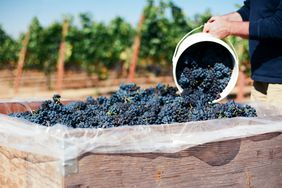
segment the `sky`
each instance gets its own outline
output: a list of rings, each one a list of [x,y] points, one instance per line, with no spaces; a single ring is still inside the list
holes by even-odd
[[[74,0],[0,0],[0,24],[8,34],[15,38],[19,36],[19,34],[26,31],[32,18],[36,16],[42,25],[46,26],[53,22],[62,20],[62,15],[71,15],[75,17],[80,13],[87,12],[91,13],[96,21],[100,21],[107,22],[116,16],[120,16],[134,25],[136,25],[140,16],[142,10],[146,3],[146,0]],[[218,15],[227,13],[236,10],[235,4],[243,4],[243,0],[174,0],[175,4],[181,7],[187,16],[192,16],[198,13],[204,12],[205,10],[210,9],[212,13]]]

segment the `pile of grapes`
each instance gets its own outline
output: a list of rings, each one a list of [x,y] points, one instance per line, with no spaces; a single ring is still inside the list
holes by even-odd
[[[165,124],[204,120],[222,118],[228,118],[240,116],[245,117],[256,117],[256,111],[251,106],[239,104],[231,101],[224,104],[216,103],[211,103],[200,90],[191,93],[186,90],[179,95],[176,88],[161,84],[159,84],[154,88],[141,89],[134,83],[129,84],[122,84],[119,89],[108,98],[101,96],[96,99],[89,97],[84,101],[72,102],[66,105],[61,104],[59,95],[54,95],[52,100],[45,101],[37,110],[30,112],[13,113],[9,116],[25,119],[38,124],[46,126],[52,126],[58,123],[74,128],[107,128],[127,125],[131,126],[136,125]]]

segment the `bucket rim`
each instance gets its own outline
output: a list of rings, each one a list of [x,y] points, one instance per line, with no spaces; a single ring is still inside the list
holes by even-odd
[[[219,94],[220,96],[221,97],[212,101],[211,102],[215,103],[220,101],[226,97],[227,97],[227,95],[231,93],[231,92],[235,86],[238,79],[239,73],[239,60],[236,52],[235,49],[230,47],[227,43],[222,40],[215,37],[210,34],[201,32],[202,33],[196,33],[189,36],[185,36],[185,39],[181,39],[177,46],[178,48],[179,49],[175,49],[175,53],[172,59],[173,67],[173,76],[174,82],[176,86],[180,93],[182,93],[183,89],[178,83],[176,73],[176,69],[178,61],[181,56],[185,51],[185,50],[194,45],[201,42],[213,42],[218,44],[226,48],[230,54],[232,58],[233,66],[232,71],[229,82],[228,83],[224,90]]]

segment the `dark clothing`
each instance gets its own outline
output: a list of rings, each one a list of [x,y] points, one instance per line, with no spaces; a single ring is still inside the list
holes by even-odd
[[[244,21],[250,21],[249,34],[249,49],[251,60],[252,79],[256,81],[266,82],[271,83],[282,83],[282,0],[246,0],[243,7],[237,11],[240,14]]]

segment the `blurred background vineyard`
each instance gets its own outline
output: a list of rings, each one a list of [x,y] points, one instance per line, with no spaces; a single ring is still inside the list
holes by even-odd
[[[92,12],[85,12],[78,15],[64,15],[57,21],[47,26],[43,26],[37,16],[32,19],[26,31],[17,38],[10,36],[0,24],[0,98],[43,97],[50,97],[52,92],[61,93],[68,98],[82,98],[88,95],[98,95],[111,92],[122,82],[136,82],[145,87],[159,82],[163,82],[173,85],[171,59],[177,42],[187,33],[193,29],[205,23],[212,15],[210,10],[188,17],[183,9],[173,1],[167,0],[148,0],[140,13],[139,23],[135,26],[122,17],[117,16],[107,23],[94,20]],[[248,45],[247,41],[236,37],[228,37],[226,41],[233,44],[239,56],[241,72],[237,88],[234,93],[241,101],[244,95],[248,95],[244,86],[249,84],[249,66]],[[78,19],[79,23],[74,25],[74,19]]]

